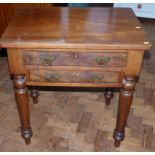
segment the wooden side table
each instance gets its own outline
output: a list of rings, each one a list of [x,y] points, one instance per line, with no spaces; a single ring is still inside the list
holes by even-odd
[[[140,73],[144,50],[149,50],[151,46],[140,23],[135,16],[131,9],[105,8],[63,8],[41,9],[19,9],[5,31],[0,41],[2,46],[7,48],[10,73],[12,75],[15,91],[16,100],[21,122],[21,134],[27,144],[29,144],[32,136],[32,131],[30,123],[29,108],[29,99],[27,86],[55,86],[78,87],[103,87],[108,89],[105,93],[106,100],[106,104],[110,104],[110,101],[113,95],[110,89],[115,87],[120,88],[120,92],[116,127],[114,131],[115,146],[119,146],[121,141],[124,139],[126,122],[133,96],[136,80]],[[37,98],[39,94],[38,90],[34,87],[30,94],[33,99],[34,103],[38,103]]]

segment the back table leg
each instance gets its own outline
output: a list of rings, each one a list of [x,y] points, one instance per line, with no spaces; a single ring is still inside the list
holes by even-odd
[[[21,123],[21,136],[25,139],[25,143],[28,144],[32,143],[31,142],[32,132],[30,125],[29,108],[29,100],[28,91],[26,85],[25,76],[23,75],[13,75],[13,81],[15,89],[15,96],[18,109]]]
[[[125,133],[125,128],[127,119],[129,112],[129,111],[132,101],[135,85],[136,81],[135,83],[135,78],[131,77],[125,77],[123,80],[123,84],[122,88],[120,92],[119,101],[117,116],[116,129],[115,129],[113,137],[114,137],[115,141],[115,146],[117,147],[119,146],[121,141],[124,139]]]
[[[37,104],[38,102],[39,92],[34,86],[30,91],[30,95],[32,98],[34,104]]]
[[[106,88],[105,91],[104,95],[106,100],[105,103],[106,105],[110,105],[111,99],[112,99],[114,95],[113,90],[112,88]]]

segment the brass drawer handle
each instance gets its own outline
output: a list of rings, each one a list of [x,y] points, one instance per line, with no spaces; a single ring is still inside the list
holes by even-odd
[[[97,58],[95,59],[99,66],[100,65],[107,65],[107,63],[111,61],[111,58],[107,57],[105,58]]]
[[[52,82],[57,82],[60,77],[59,75],[51,74],[45,74],[45,81]]]
[[[55,57],[54,56],[42,55],[40,56],[40,60],[41,60],[43,65],[47,66],[51,66],[53,62],[55,59]]]
[[[101,83],[101,81],[103,77],[102,78],[97,76],[98,75],[94,75],[90,77],[91,81],[94,81],[92,82],[96,84]]]

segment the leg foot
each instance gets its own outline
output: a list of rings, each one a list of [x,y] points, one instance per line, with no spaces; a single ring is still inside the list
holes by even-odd
[[[125,77],[123,80],[123,85],[120,92],[119,99],[119,103],[118,107],[117,116],[116,128],[114,132],[113,136],[115,140],[115,146],[119,146],[121,141],[124,139],[125,135],[125,128],[127,119],[132,101],[135,85],[136,81],[135,83],[135,78],[133,77]]]
[[[31,138],[33,134],[31,129],[29,130],[27,130],[23,131],[25,130],[21,131],[21,135],[25,141],[25,145],[26,143],[27,145],[31,143]]]
[[[120,146],[120,142],[122,141],[119,141],[115,140],[114,145],[115,147],[119,147]]]
[[[124,132],[117,132],[115,129],[113,136],[115,140],[114,146],[115,145],[117,147],[119,147],[122,140],[123,142],[125,134]]]
[[[26,138],[25,140],[25,144],[28,145],[31,143],[31,138]]]
[[[31,96],[34,104],[37,104],[38,103],[39,91],[34,88],[30,91],[30,96]]]
[[[114,95],[112,89],[110,88],[106,88],[105,91],[104,95],[106,100],[105,103],[106,105],[110,105],[111,99],[112,99]]]
[[[23,75],[13,75],[13,81],[15,89],[15,96],[18,110],[20,118],[21,126],[21,135],[24,139],[26,144],[29,144],[30,143],[30,139],[32,136],[32,131],[30,125],[29,107],[29,101],[28,90],[26,86],[25,76]]]

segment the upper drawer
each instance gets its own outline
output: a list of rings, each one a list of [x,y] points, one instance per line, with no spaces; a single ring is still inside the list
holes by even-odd
[[[24,65],[43,66],[85,66],[89,67],[106,66],[112,66],[121,67],[126,65],[127,59],[127,52],[107,52],[103,53],[99,52],[62,52],[36,51],[25,51],[27,50],[23,51],[23,57]]]

